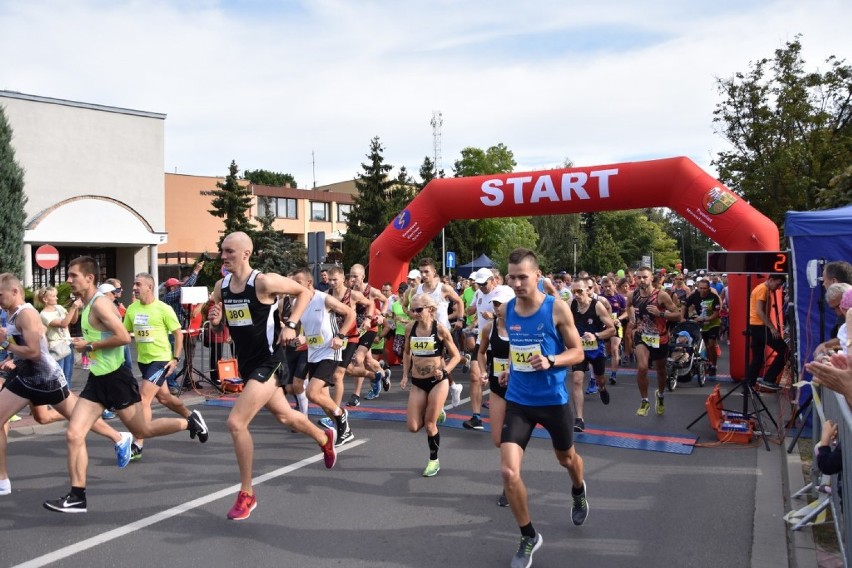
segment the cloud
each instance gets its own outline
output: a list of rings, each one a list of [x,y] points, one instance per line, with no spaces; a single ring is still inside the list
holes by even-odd
[[[0,2],[4,33],[0,45],[4,53],[14,53],[0,69],[0,88],[40,95],[166,113],[166,170],[199,175],[224,175],[232,158],[243,168],[292,172],[302,187],[311,186],[314,154],[319,185],[351,178],[359,171],[373,135],[382,138],[387,163],[417,171],[424,157],[433,153],[431,111],[442,110],[442,164],[448,172],[464,146],[488,147],[502,141],[514,152],[520,169],[552,168],[567,158],[582,166],[686,154],[705,168],[726,142],[713,132],[712,113],[719,99],[714,79],[747,70],[749,61],[767,57],[801,32],[808,65],[815,68],[829,55],[845,56],[851,45],[845,23],[852,20],[852,8],[845,2],[732,1],[709,4],[666,1],[643,3],[604,1],[581,9],[562,2],[450,1],[349,2],[342,0],[272,2],[256,1],[207,2],[82,0],[71,2]]]

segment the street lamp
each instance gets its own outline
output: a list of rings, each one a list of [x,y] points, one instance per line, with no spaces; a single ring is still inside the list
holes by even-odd
[[[573,268],[573,276],[576,277],[577,273],[577,256],[578,238],[574,236],[573,241],[573,261],[574,259]]]

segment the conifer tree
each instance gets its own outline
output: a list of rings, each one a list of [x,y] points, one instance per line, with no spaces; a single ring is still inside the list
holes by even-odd
[[[0,272],[10,272],[21,276],[23,267],[23,240],[26,217],[25,209],[26,199],[24,192],[24,170],[16,161],[12,142],[13,132],[6,118],[4,108],[0,106],[0,204],[0,229]]]
[[[253,237],[254,227],[250,220],[248,213],[252,204],[251,194],[248,187],[239,185],[237,175],[239,171],[236,162],[232,161],[229,168],[229,173],[224,183],[217,183],[217,189],[212,191],[214,198],[211,202],[212,209],[208,211],[213,215],[224,219],[224,229],[218,243],[220,245],[226,235],[238,231],[242,231]]]

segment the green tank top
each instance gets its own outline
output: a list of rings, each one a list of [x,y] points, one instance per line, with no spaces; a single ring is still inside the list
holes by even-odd
[[[89,353],[88,356],[91,362],[90,373],[96,376],[102,376],[115,371],[124,364],[124,350],[123,346],[103,349],[98,349]],[[84,339],[90,343],[97,341],[103,341],[115,335],[111,332],[98,330],[92,327],[89,321],[90,310],[93,303],[97,298],[103,296],[99,291],[95,295],[86,306],[83,311],[80,322]]]

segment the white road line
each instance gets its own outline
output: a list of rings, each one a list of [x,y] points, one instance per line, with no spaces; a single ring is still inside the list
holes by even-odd
[[[209,503],[225,497],[231,496],[240,489],[240,485],[236,484],[224,489],[179,505],[121,527],[112,530],[17,565],[11,568],[34,568],[44,566],[64,559],[75,554],[108,542],[205,505]],[[323,454],[318,454],[290,465],[254,478],[253,484],[258,485],[305,467],[323,459]],[[369,441],[361,438],[338,449],[338,453],[354,448]]]

